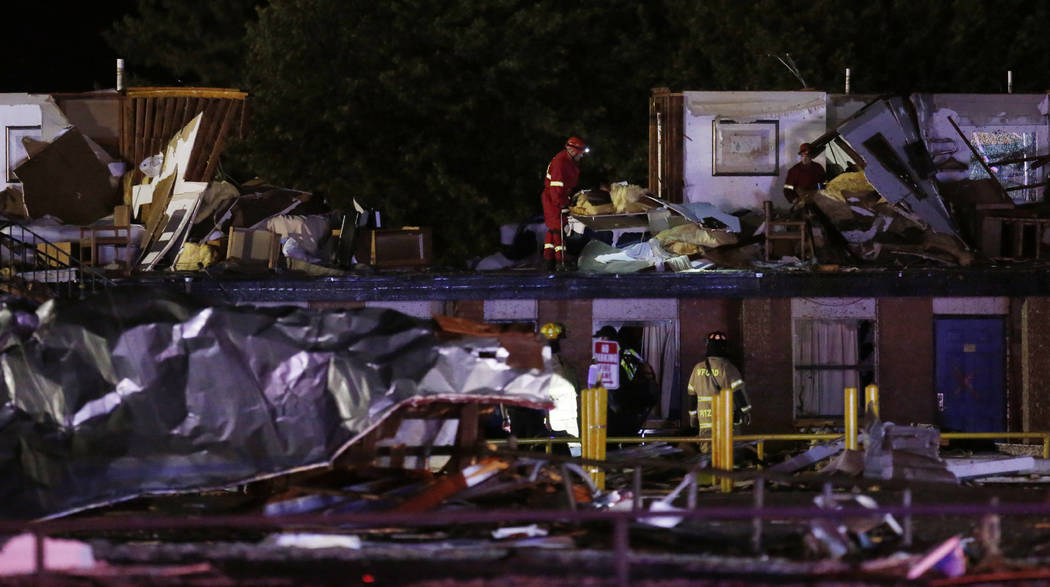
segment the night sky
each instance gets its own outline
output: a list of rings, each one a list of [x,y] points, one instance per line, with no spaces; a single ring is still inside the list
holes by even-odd
[[[118,55],[108,46],[101,33],[123,14],[133,10],[134,2],[130,0],[115,1],[107,0],[103,2],[58,3],[40,2],[12,2],[4,6],[5,52],[0,69],[0,93],[25,92],[49,93],[54,92],[76,92],[115,87],[115,61]],[[129,60],[129,56],[119,56]]]

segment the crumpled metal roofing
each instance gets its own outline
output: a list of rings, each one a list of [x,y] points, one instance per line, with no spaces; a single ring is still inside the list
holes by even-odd
[[[35,310],[9,302],[0,309],[0,395],[0,516],[7,518],[50,517],[151,493],[171,493],[229,486],[332,462],[338,454],[403,404],[437,401],[500,401],[536,406],[545,405],[552,372],[509,368],[498,353],[477,353],[478,340],[438,342],[432,322],[377,308],[332,311],[290,307],[207,306],[169,291],[120,288],[84,302],[49,301]]]

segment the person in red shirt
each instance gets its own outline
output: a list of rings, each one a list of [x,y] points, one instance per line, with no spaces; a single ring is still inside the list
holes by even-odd
[[[784,195],[788,202],[793,205],[800,196],[799,191],[810,191],[818,189],[818,185],[825,180],[825,169],[811,158],[811,147],[809,143],[801,143],[799,150],[801,161],[789,169],[784,186]]]
[[[545,174],[544,187],[541,197],[545,224],[547,228],[543,253],[547,271],[564,268],[565,248],[563,242],[562,228],[564,224],[563,210],[568,207],[570,196],[577,185],[579,174],[579,162],[589,150],[585,143],[577,137],[569,137],[563,150],[556,154],[549,164]]]

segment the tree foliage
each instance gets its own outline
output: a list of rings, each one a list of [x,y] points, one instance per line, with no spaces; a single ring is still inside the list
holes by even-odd
[[[595,9],[566,9],[562,3],[497,0],[491,2],[404,0],[380,3],[359,1],[277,0],[261,11],[249,58],[254,106],[252,164],[278,179],[324,192],[331,202],[345,206],[352,197],[383,211],[394,223],[434,225],[437,245],[455,259],[492,249],[499,224],[538,213],[543,169],[570,133],[595,143],[598,165],[635,171],[634,181],[643,181],[648,83],[633,83],[645,54],[634,45],[646,34],[644,14],[631,2],[615,0]]]
[[[248,43],[247,26],[255,20],[255,8],[266,4],[265,0],[210,0],[206,2],[189,2],[178,0],[137,0],[135,13],[124,16],[103,33],[108,43],[126,60],[131,83],[141,85],[156,83],[162,84],[207,85],[223,87],[240,87],[244,81],[244,69]]]
[[[1049,39],[1042,31],[1050,8],[1035,0],[916,2],[912,0],[872,0],[858,4],[816,0],[659,0],[647,3],[619,0],[568,5],[550,0],[388,0],[380,3],[357,0],[220,0],[204,5],[162,0],[139,0],[139,13],[116,23],[110,40],[141,61],[188,82],[241,87],[250,91],[252,137],[243,147],[241,165],[270,180],[324,194],[334,206],[348,206],[352,198],[380,210],[391,224],[431,225],[444,259],[462,259],[493,250],[500,225],[538,213],[543,169],[568,135],[580,135],[593,146],[594,156],[584,164],[583,187],[605,178],[645,184],[650,88],[664,85],[675,90],[795,90],[803,85],[777,58],[790,54],[809,88],[842,92],[845,67],[851,68],[855,93],[1005,92],[1006,70],[1014,70],[1015,91],[1044,91]]]

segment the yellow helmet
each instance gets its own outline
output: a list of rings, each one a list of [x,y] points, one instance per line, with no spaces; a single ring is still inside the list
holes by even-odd
[[[555,340],[561,338],[564,334],[564,327],[562,324],[554,322],[550,322],[541,326],[540,333],[548,340]]]

